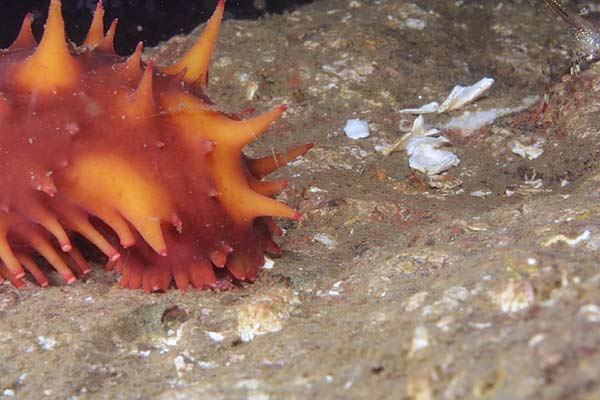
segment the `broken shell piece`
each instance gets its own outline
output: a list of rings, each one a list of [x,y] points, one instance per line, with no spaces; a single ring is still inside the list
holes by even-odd
[[[465,87],[460,85],[455,86],[445,101],[440,106],[437,111],[439,113],[447,112],[457,110],[479,98],[482,94],[490,88],[494,82],[494,79],[490,78],[484,78],[470,86]]]
[[[400,139],[393,144],[382,150],[381,149],[382,154],[387,156],[399,149],[407,149],[412,139],[420,139],[426,137],[435,136],[441,132],[437,129],[433,128],[433,129],[426,127],[424,119],[422,115],[419,115],[415,120],[410,131]]]
[[[333,249],[337,247],[337,241],[326,234],[324,233],[318,233],[314,235],[314,240],[324,245],[329,249]]]
[[[445,137],[434,137],[426,136],[424,137],[416,137],[412,139],[407,143],[405,148],[408,155],[412,155],[417,147],[424,144],[427,144],[435,148],[448,144],[449,140]]]
[[[369,136],[369,132],[368,123],[359,119],[348,119],[345,126],[344,131],[347,137],[354,140],[359,139],[365,138]]]
[[[454,117],[441,126],[442,129],[457,129],[467,133],[475,131],[484,126],[488,125],[497,119],[507,115],[522,111],[528,108],[538,100],[538,96],[530,96],[525,98],[524,98],[520,105],[514,107],[498,108],[494,108],[486,110],[480,110],[475,112],[465,111],[462,115]]]
[[[483,198],[488,196],[492,194],[492,192],[490,191],[478,190],[470,193],[471,196],[474,197]]]
[[[540,148],[532,146],[526,146],[517,141],[513,141],[510,145],[512,152],[524,158],[531,160],[535,159],[543,154],[544,150]]]
[[[450,168],[459,164],[461,160],[453,153],[448,151],[436,149],[435,147],[430,144],[421,144],[415,147],[413,152],[409,160],[409,166],[413,169],[423,172],[428,175],[436,175],[449,169]]]
[[[402,114],[414,114],[419,115],[424,114],[433,113],[437,111],[439,107],[439,103],[435,102],[431,102],[431,103],[426,104],[418,108],[410,108],[399,110],[398,112]]]

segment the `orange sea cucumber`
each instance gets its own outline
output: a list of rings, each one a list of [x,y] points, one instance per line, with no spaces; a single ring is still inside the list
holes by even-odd
[[[280,253],[272,237],[279,229],[270,217],[301,218],[297,212],[272,198],[287,183],[263,181],[263,177],[309,150],[312,145],[303,145],[274,157],[251,159],[242,153],[243,147],[255,139],[286,110],[285,105],[244,121],[232,118],[219,111],[206,97],[207,72],[226,2],[221,0],[194,47],[175,64],[163,67],[141,62],[142,45],[128,58],[117,55],[112,48],[116,25],[115,21],[104,35],[102,2],[98,4],[88,36],[80,47],[66,41],[60,0],[51,0],[45,32],[37,45],[31,31],[32,16],[27,16],[15,42],[0,53],[0,280],[8,279],[17,287],[24,287],[25,270],[43,287],[49,283],[38,263],[42,256],[69,284],[91,269],[72,241],[76,233],[96,246],[108,259],[107,267],[122,272],[120,287],[141,288],[148,292],[168,289],[173,279],[178,289],[216,287],[225,282],[254,279],[264,262],[264,252]]]

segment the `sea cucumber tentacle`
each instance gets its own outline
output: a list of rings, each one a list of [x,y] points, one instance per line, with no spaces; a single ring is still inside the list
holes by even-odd
[[[59,0],[51,0],[45,32],[37,48],[31,32],[31,16],[26,16],[16,41],[0,54],[0,146],[3,150],[3,173],[0,178],[0,282],[7,278],[15,287],[24,287],[26,271],[43,287],[49,284],[42,265],[48,263],[69,284],[90,272],[89,263],[74,244],[78,235],[97,247],[108,258],[106,269],[122,273],[120,287],[150,291],[167,290],[173,282],[183,292],[191,285],[198,289],[228,289],[240,280],[253,281],[264,263],[264,253],[281,254],[272,237],[282,233],[271,217],[300,218],[300,214],[271,197],[288,186],[288,181],[262,181],[263,177],[310,150],[310,143],[270,157],[252,159],[243,155],[243,147],[257,139],[288,107],[284,105],[243,120],[239,114],[225,115],[205,94],[208,66],[221,23],[226,1],[221,0],[196,44],[180,61],[165,67],[142,61],[142,43],[129,58],[114,53],[115,20],[104,34],[104,7],[99,1],[88,35],[80,48],[67,43]]]

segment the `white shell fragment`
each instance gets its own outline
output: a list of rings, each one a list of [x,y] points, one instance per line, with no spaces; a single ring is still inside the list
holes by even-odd
[[[465,87],[460,85],[455,86],[445,101],[440,106],[437,111],[439,113],[447,112],[457,110],[479,98],[482,94],[490,88],[494,82],[494,79],[490,78],[484,78],[470,86]]]
[[[419,115],[438,112],[437,111],[439,107],[439,103],[435,102],[431,102],[431,103],[426,104],[418,108],[410,108],[399,110],[398,112],[402,114],[414,114]]]
[[[515,141],[510,144],[512,152],[524,158],[531,160],[538,158],[539,156],[543,154],[544,150],[540,148],[532,146],[526,146],[517,141]]]
[[[480,110],[475,112],[465,111],[462,115],[451,118],[449,121],[442,125],[442,129],[457,129],[467,133],[475,131],[482,127],[490,124],[497,119],[507,115],[519,112],[531,106],[538,100],[538,96],[531,96],[524,98],[520,105],[515,107],[499,108],[494,108],[486,110]]]
[[[434,137],[426,136],[424,137],[416,137],[409,141],[406,145],[405,149],[408,155],[412,155],[419,146],[423,144],[427,144],[435,148],[448,144],[449,140],[445,137]]]
[[[359,119],[348,119],[345,126],[344,131],[347,137],[354,140],[365,138],[369,136],[369,132],[368,123]]]
[[[400,148],[404,148],[409,156],[409,166],[430,176],[439,174],[459,164],[460,160],[454,153],[444,150],[439,150],[438,147],[446,145],[450,142],[446,137],[434,137],[441,132],[437,129],[431,129],[426,126],[423,116],[419,115],[414,122],[410,132],[408,133],[395,143],[382,151],[383,155],[388,155]]]
[[[408,149],[411,141],[417,139],[421,140],[426,137],[435,136],[441,132],[437,129],[430,129],[426,127],[424,119],[422,115],[419,115],[415,120],[410,131],[400,139],[393,144],[381,150],[384,155],[388,155],[400,148],[403,149]],[[411,150],[414,150],[411,145]],[[413,153],[411,152],[409,155]]]
[[[445,150],[440,150],[429,144],[420,144],[415,147],[409,161],[409,166],[413,169],[423,172],[428,175],[437,175],[460,163],[460,159],[453,153]]]
[[[314,236],[314,240],[324,245],[329,249],[333,249],[337,247],[337,241],[326,234],[324,233],[316,233]]]

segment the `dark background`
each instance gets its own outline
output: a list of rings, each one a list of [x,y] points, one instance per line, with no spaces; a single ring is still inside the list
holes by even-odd
[[[116,40],[116,49],[119,54],[130,54],[141,39],[148,46],[152,46],[177,34],[190,32],[194,28],[208,19],[214,10],[217,0],[104,0],[105,11],[105,30],[113,18],[119,18]],[[34,16],[34,34],[39,41],[47,14],[49,0],[0,0],[0,48],[7,48],[15,38],[25,15],[30,11]],[[267,13],[281,13],[314,0],[227,0],[225,18],[255,19]],[[63,0],[63,12],[66,22],[67,33],[70,39],[79,44],[85,39],[96,5],[96,0]]]

